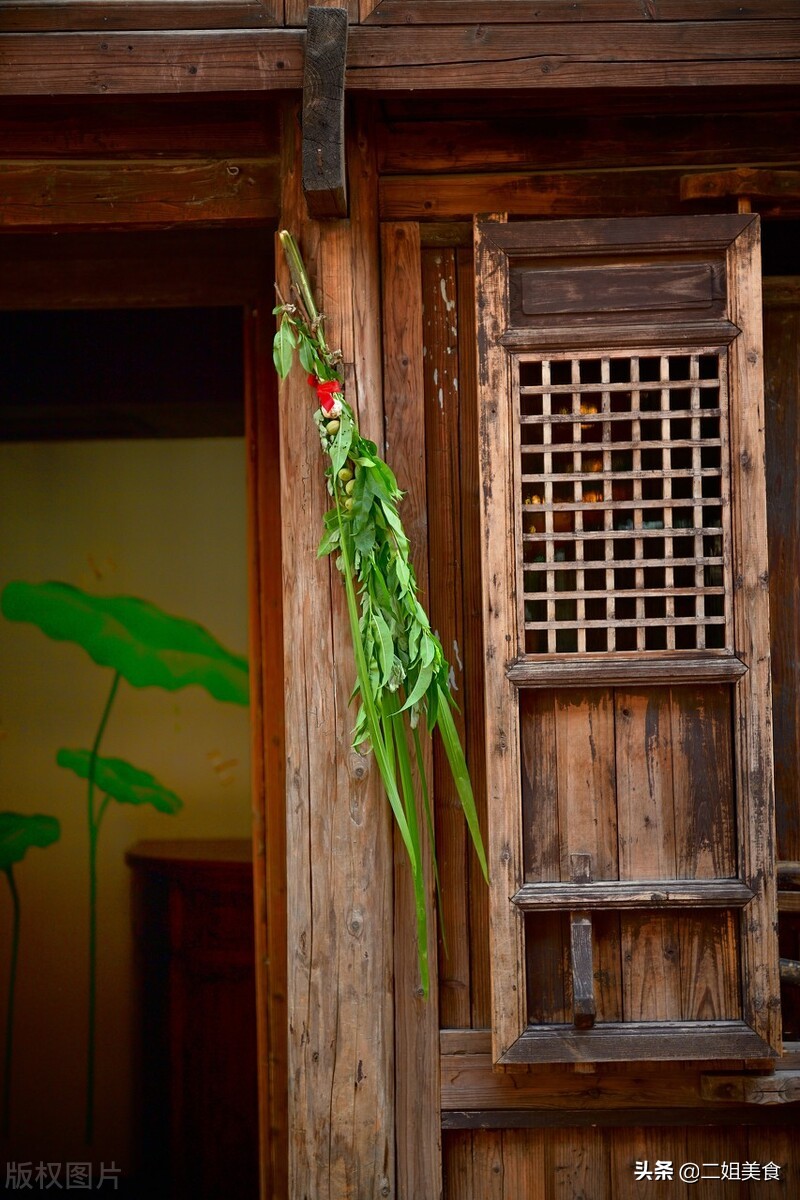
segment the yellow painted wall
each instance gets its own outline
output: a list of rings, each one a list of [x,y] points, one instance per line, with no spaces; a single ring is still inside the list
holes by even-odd
[[[62,822],[61,841],[45,850],[33,848],[15,869],[22,902],[22,936],[18,979],[9,1160],[114,1162],[125,1171],[130,1170],[132,979],[128,868],[124,864],[124,851],[140,838],[250,836],[248,711],[218,702],[196,687],[173,693],[121,685],[101,751],[149,771],[185,801],[176,817],[112,802],[104,820],[100,844],[96,1132],[91,1152],[83,1144],[85,1080],[88,879],[85,784],[54,762],[59,747],[90,747],[111,681],[111,670],[98,667],[79,646],[51,641],[34,626],[12,623],[0,616],[0,810],[50,813]],[[65,581],[102,595],[133,594],[204,625],[229,649],[243,654],[247,647],[245,454],[242,439],[0,445],[0,588],[12,579]],[[0,1035],[5,1023],[11,907],[4,875],[0,875]]]

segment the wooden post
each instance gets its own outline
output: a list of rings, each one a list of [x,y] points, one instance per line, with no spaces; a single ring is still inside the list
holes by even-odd
[[[371,758],[363,758],[349,748],[354,713],[347,703],[355,675],[342,581],[332,560],[316,558],[324,513],[329,506],[318,434],[311,415],[316,401],[299,366],[280,388],[281,514],[283,555],[286,742],[288,998],[289,1030],[289,1194],[292,1200],[363,1200],[395,1196],[392,968],[392,848],[389,812]],[[348,400],[357,411],[363,434],[381,443],[383,439],[376,178],[369,142],[359,127],[350,135],[351,220],[317,224],[309,218],[303,193],[298,108],[290,103],[284,111],[282,225],[297,237],[324,313],[329,344],[342,350]],[[278,274],[283,294],[288,295],[288,275],[281,261]]]

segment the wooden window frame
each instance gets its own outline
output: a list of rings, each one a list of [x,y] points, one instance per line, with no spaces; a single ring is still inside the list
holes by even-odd
[[[764,465],[759,221],[749,216],[646,218],[592,222],[598,254],[611,242],[634,253],[645,249],[667,255],[702,250],[724,254],[727,277],[727,309],[723,320],[672,324],[671,335],[677,344],[728,344],[731,388],[732,504],[732,574],[735,582],[734,631],[736,655],[706,655],[704,667],[687,655],[663,655],[655,675],[639,662],[578,663],[567,669],[520,662],[519,613],[516,598],[519,564],[515,514],[518,489],[513,442],[513,394],[511,367],[515,350],[536,346],[537,331],[508,328],[510,262],[515,256],[529,261],[573,252],[580,222],[504,222],[503,217],[476,223],[476,260],[479,349],[487,771],[489,830],[493,1038],[493,1061],[502,1066],[533,1061],[772,1058],[781,1051],[775,892],[767,546]],[[524,885],[518,687],[679,681],[703,677],[733,680],[738,879],[752,894],[740,923],[743,1021],[610,1023],[567,1038],[567,1049],[547,1027],[527,1025],[524,913],[512,900]],[[603,327],[602,345],[652,347],[653,329],[620,324]],[[564,331],[568,348],[597,347],[597,331]],[[559,341],[552,328],[538,338],[550,348]],[[498,514],[505,515],[506,537],[498,530]]]

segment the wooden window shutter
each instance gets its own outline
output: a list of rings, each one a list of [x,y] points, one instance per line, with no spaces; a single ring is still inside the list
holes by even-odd
[[[758,218],[748,214],[565,222],[480,222],[476,230],[489,809],[494,1057],[497,1062],[768,1058],[780,1051],[775,892]]]

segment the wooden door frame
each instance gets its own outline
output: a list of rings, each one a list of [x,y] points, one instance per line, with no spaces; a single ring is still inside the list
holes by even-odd
[[[286,937],[286,898],[283,667],[279,450],[276,382],[271,366],[273,256],[271,233],[222,227],[212,230],[142,231],[120,228],[111,233],[77,232],[53,239],[45,232],[0,235],[0,310],[55,310],[229,306],[242,308],[247,474],[250,662],[251,670],[252,817],[261,1190],[264,1197],[287,1196]],[[41,162],[42,182],[48,164]]]

